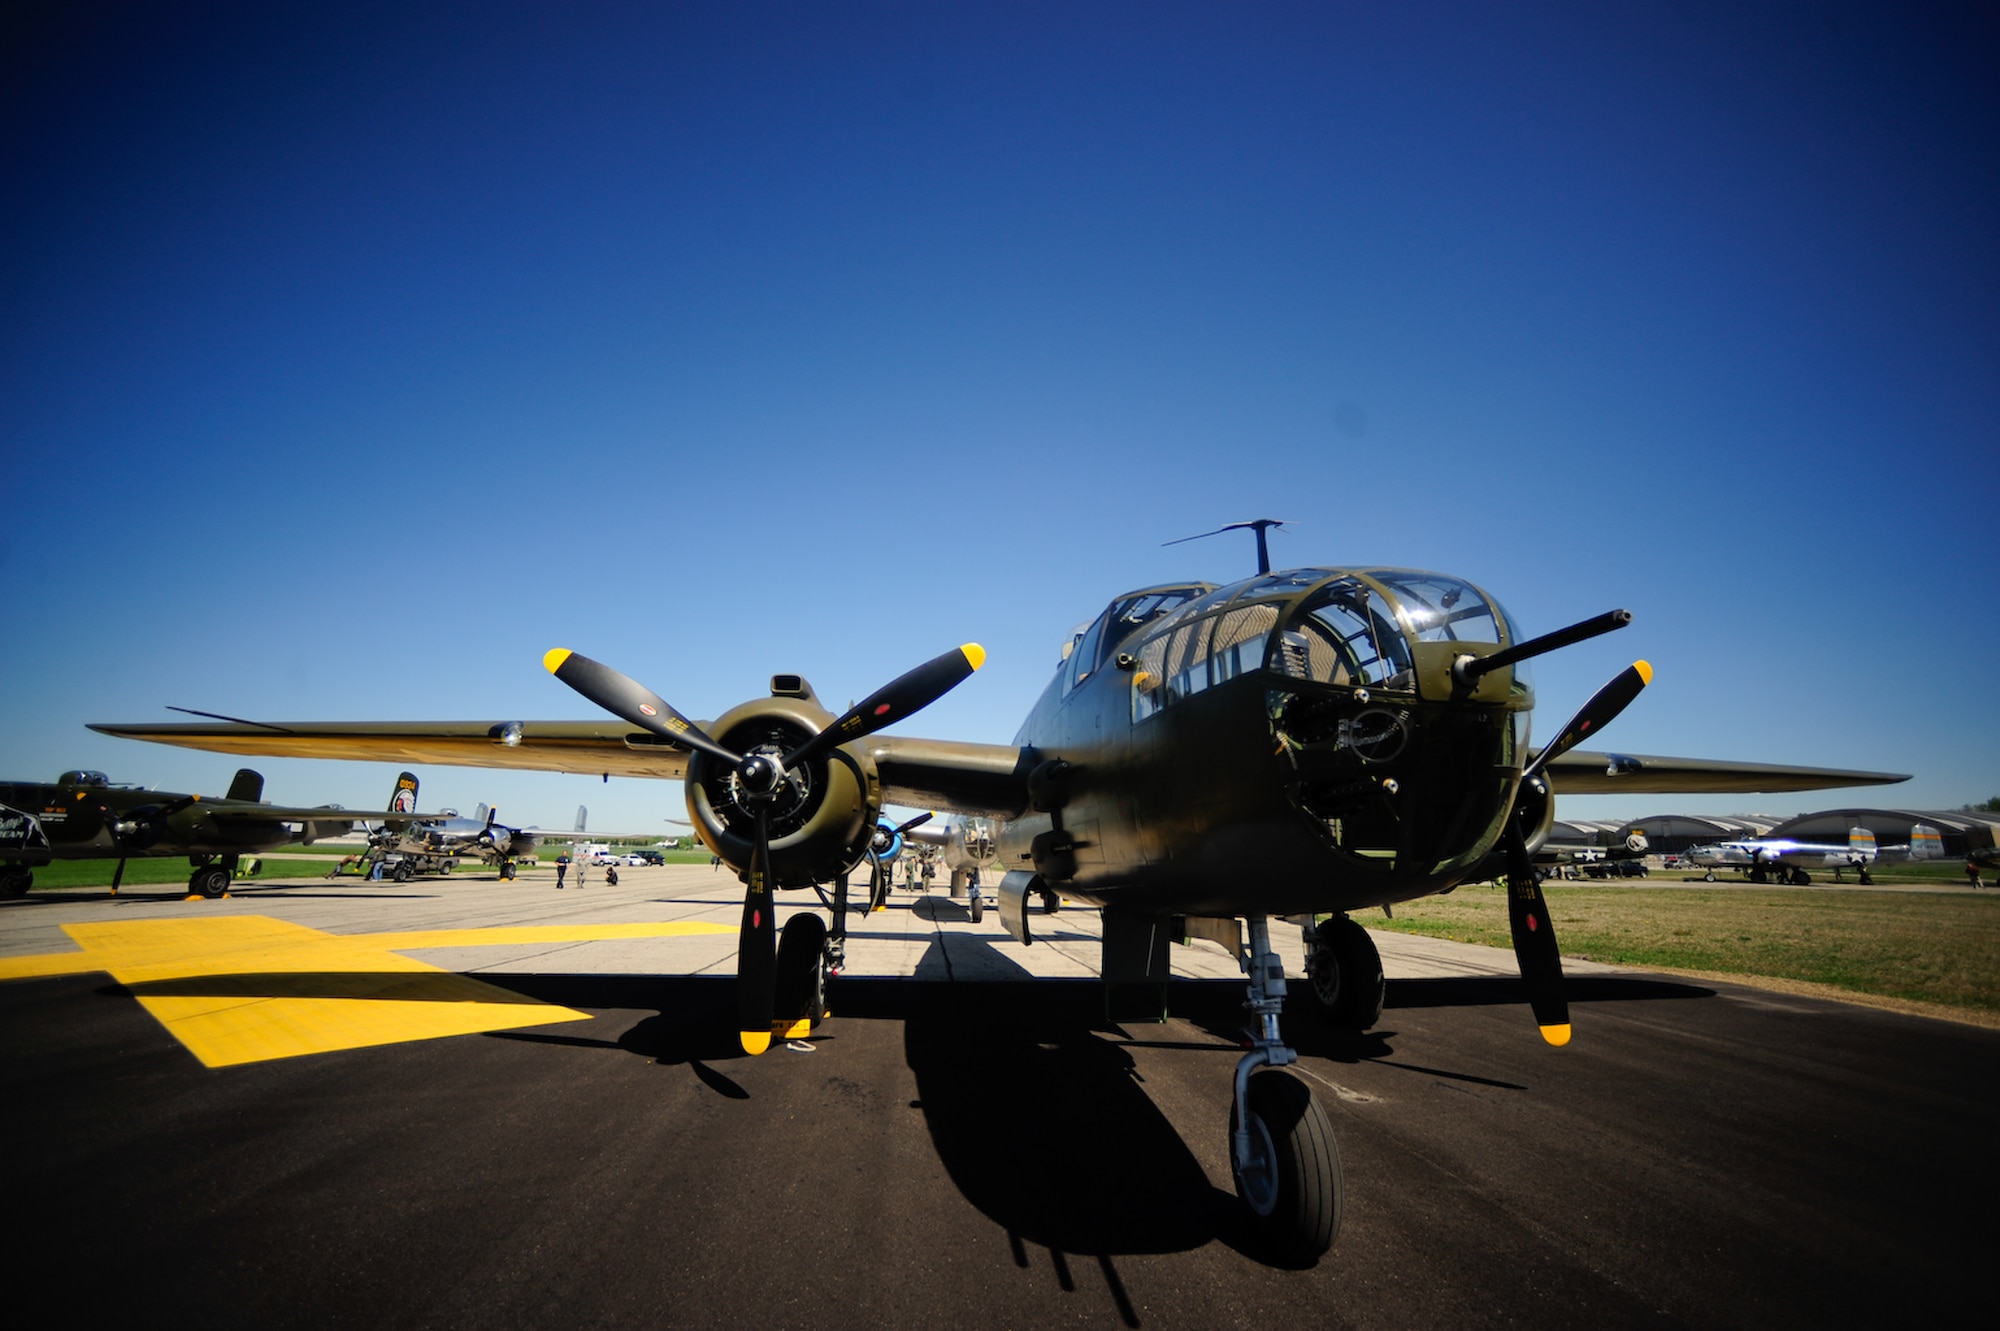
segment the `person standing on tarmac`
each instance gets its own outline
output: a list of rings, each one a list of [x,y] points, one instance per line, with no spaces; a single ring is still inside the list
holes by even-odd
[[[559,891],[565,888],[564,878],[569,864],[569,858],[567,853],[559,854],[555,862],[556,870],[556,887]]]

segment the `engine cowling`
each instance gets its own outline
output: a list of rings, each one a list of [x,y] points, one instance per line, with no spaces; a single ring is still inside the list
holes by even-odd
[[[1517,792],[1514,807],[1514,816],[1521,818],[1530,857],[1539,852],[1548,841],[1552,832],[1555,810],[1555,795],[1552,783],[1545,772],[1522,781]]]
[[[831,880],[854,867],[865,854],[881,806],[880,777],[868,755],[835,747],[787,771],[782,788],[768,807],[772,880],[777,887],[804,887]],[[739,872],[749,866],[755,834],[755,808],[742,798],[736,770],[703,751],[690,756],[685,784],[690,821],[704,845]],[[807,698],[774,697],[745,703],[725,713],[706,729],[717,742],[740,755],[764,753],[776,758],[794,750],[835,720],[834,715]]]

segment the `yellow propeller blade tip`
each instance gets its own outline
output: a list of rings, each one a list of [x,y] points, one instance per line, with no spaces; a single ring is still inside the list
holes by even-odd
[[[1558,1025],[1546,1025],[1539,1028],[1546,1042],[1550,1045],[1556,1047],[1565,1046],[1571,1039],[1572,1029],[1570,1025],[1566,1023]]]
[[[1653,669],[1649,662],[1642,660],[1633,662],[1633,667],[1639,674],[1643,683],[1649,685],[1653,676]]]
[[[960,649],[974,671],[982,667],[987,654],[983,647],[976,643],[963,644]]]
[[[563,665],[572,654],[571,649],[559,648],[552,648],[543,656],[543,663],[546,670],[553,675],[557,673]]]
[[[739,1032],[741,1044],[745,1052],[753,1056],[762,1054],[769,1048],[771,1041],[771,1033],[768,1029],[761,1031],[745,1031]]]

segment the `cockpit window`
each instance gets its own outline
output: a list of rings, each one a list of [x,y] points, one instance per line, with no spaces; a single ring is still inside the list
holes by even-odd
[[[1425,642],[1451,641],[1496,644],[1502,641],[1499,622],[1494,608],[1477,588],[1457,579],[1441,575],[1397,570],[1376,570],[1367,575],[1389,588],[1400,604],[1403,620],[1414,640]]]
[[[1067,659],[1067,678],[1065,692],[1074,688],[1095,672],[1100,640],[1107,621],[1105,617],[1093,622],[1076,642]]]
[[[1104,646],[1108,648],[1122,641],[1137,629],[1158,619],[1185,605],[1207,590],[1205,585],[1144,593],[1123,598],[1113,604]]]
[[[1097,671],[1125,641],[1139,629],[1186,610],[1190,602],[1214,591],[1207,583],[1164,588],[1125,596],[1114,602],[1097,620],[1074,631],[1065,648],[1061,673],[1065,695]]]
[[[1278,653],[1271,666],[1294,677],[1328,683],[1394,689],[1414,689],[1415,681],[1406,640],[1390,605],[1375,591],[1354,577],[1342,577],[1322,587],[1301,605],[1279,636]]]

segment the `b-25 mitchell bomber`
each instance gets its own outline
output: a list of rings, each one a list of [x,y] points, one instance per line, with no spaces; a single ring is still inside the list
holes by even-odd
[[[1715,868],[1736,868],[1755,884],[1775,881],[1803,887],[1811,883],[1810,869],[1828,869],[1838,877],[1844,870],[1855,869],[1861,884],[1871,884],[1870,866],[1893,853],[1898,859],[1917,860],[1941,858],[1942,852],[1938,830],[1921,824],[1912,827],[1909,845],[1880,850],[1874,833],[1864,826],[1851,828],[1846,846],[1806,842],[1784,838],[1757,838],[1699,845],[1686,852],[1684,860],[1706,870],[1705,879],[1715,881]]]
[[[112,890],[120,886],[127,858],[187,856],[193,865],[188,890],[210,898],[224,896],[242,856],[347,833],[359,822],[391,816],[391,811],[346,811],[337,806],[287,807],[260,803],[264,777],[248,768],[238,770],[225,798],[169,793],[112,783],[102,772],[80,770],[63,773],[54,784],[0,783],[0,895],[21,896],[33,886],[33,869],[56,860],[117,858]]]
[[[1571,1038],[1559,953],[1531,856],[1553,824],[1553,793],[1754,792],[1871,784],[1905,779],[1880,773],[1578,751],[1650,680],[1644,661],[1622,671],[1541,748],[1529,744],[1534,695],[1519,663],[1629,622],[1622,610],[1530,639],[1483,588],[1444,574],[1367,567],[1270,570],[1261,558],[1258,576],[1225,585],[1186,581],[1115,596],[1069,651],[1010,745],[878,735],[940,697],[980,667],[984,650],[968,643],[913,670],[836,717],[798,674],[774,675],[768,692],[699,725],[629,676],[563,648],[546,654],[545,668],[619,722],[289,723],[280,729],[240,725],[95,725],[102,732],[225,752],[418,761],[682,779],[696,833],[745,883],[736,980],[741,1045],[755,1055],[824,1015],[826,979],[843,961],[849,875],[865,858],[885,802],[995,819],[999,915],[1014,939],[1034,942],[1028,900],[1049,890],[1102,908],[1106,980],[1164,982],[1170,936],[1210,938],[1233,951],[1244,970],[1256,1036],[1235,1071],[1229,1141],[1237,1193],[1267,1247],[1290,1260],[1311,1260],[1331,1246],[1342,1215],[1343,1179],[1330,1121],[1304,1082],[1280,1070],[1297,1059],[1279,1031],[1287,980],[1270,924],[1287,919],[1303,929],[1312,997],[1331,1022],[1363,1030],[1380,1017],[1385,984],[1374,944],[1349,913],[1450,890],[1497,849],[1504,858],[1515,949],[1533,1015],[1551,1045]],[[830,887],[830,921],[801,909],[776,931],[775,891]]]

